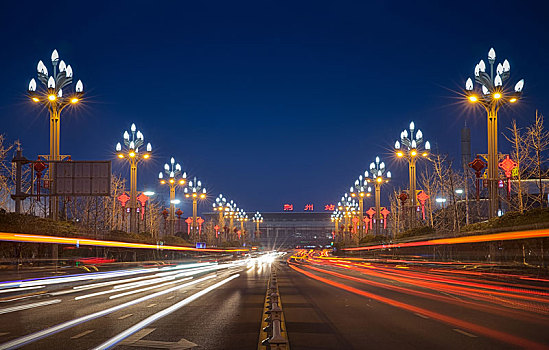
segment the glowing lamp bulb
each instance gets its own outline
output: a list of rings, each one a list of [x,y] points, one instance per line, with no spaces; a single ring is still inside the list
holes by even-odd
[[[50,101],[54,101],[56,100],[56,96],[52,94],[48,96],[48,98]]]
[[[478,100],[477,96],[473,95],[472,95],[468,97],[469,101],[473,103],[478,101]]]
[[[494,99],[500,99],[502,97],[501,93],[497,92],[493,94]]]

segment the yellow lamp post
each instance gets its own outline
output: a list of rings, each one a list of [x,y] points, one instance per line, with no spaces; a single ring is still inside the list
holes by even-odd
[[[125,131],[123,135],[124,141],[124,147],[122,147],[121,143],[117,143],[116,147],[117,157],[120,159],[124,159],[128,161],[130,165],[130,199],[129,203],[130,215],[130,232],[136,232],[137,222],[137,189],[136,191],[137,183],[137,166],[141,161],[150,159],[152,148],[150,143],[146,144],[146,152],[140,152],[138,148],[144,144],[144,137],[142,133],[136,129],[136,125],[132,123],[130,130],[131,134]]]
[[[191,198],[193,202],[193,218],[191,228],[191,233],[194,238],[198,238],[198,232],[197,211],[198,199],[202,199],[202,200],[206,198],[206,189],[202,185],[201,181],[194,177],[193,181],[189,181],[188,186],[184,188],[185,198]]]
[[[341,198],[340,202],[338,202],[338,209],[342,214],[344,222],[344,228],[342,233],[344,242],[345,240],[345,234],[348,230],[349,234],[349,241],[353,241],[352,231],[354,230],[348,228],[352,226],[354,229],[353,218],[358,215],[358,207],[359,205],[354,198],[347,193],[345,193]],[[359,242],[358,241],[358,237],[356,237],[355,243]]]
[[[487,177],[489,193],[489,218],[497,216],[498,206],[498,182],[499,178],[498,167],[498,129],[497,114],[500,108],[507,104],[513,104],[517,102],[521,96],[524,85],[524,78],[517,82],[512,92],[502,83],[510,77],[510,65],[508,60],[498,64],[494,75],[494,67],[496,56],[495,51],[492,47],[488,54],[488,61],[490,65],[490,74],[486,73],[486,63],[482,60],[477,64],[474,71],[475,81],[480,88],[475,89],[471,78],[468,78],[466,82],[465,95],[469,102],[481,105],[485,110],[487,114],[488,146],[488,170]]]
[[[361,175],[359,177],[355,182],[354,187],[350,187],[350,193],[351,197],[358,199],[359,209],[359,231],[358,233],[359,237],[359,241],[364,235],[364,203],[364,199],[371,196],[371,187],[367,186],[369,180],[367,177],[368,174],[366,170],[365,176]]]
[[[418,129],[416,132],[414,122],[412,121],[409,126],[409,132],[406,130],[402,131],[400,135],[400,141],[397,140],[394,147],[396,155],[399,158],[405,159],[409,165],[409,197],[411,198],[410,205],[410,228],[415,227],[417,201],[416,194],[416,162],[418,158],[424,158],[428,157],[431,147],[429,141],[424,142],[422,132]]]
[[[331,220],[334,224],[334,234],[333,238],[335,241],[336,237],[339,237],[339,225],[342,219],[343,215],[340,210],[336,208],[333,212],[331,216]]]
[[[175,162],[175,159],[172,157],[169,164],[166,163],[164,166],[165,179],[163,172],[159,172],[159,180],[161,185],[167,184],[170,189],[170,210],[169,214],[170,228],[170,235],[174,235],[175,223],[175,191],[178,186],[184,186],[186,183],[186,179],[187,175],[184,171],[180,179],[179,177],[182,169],[180,164]]]
[[[256,225],[256,227],[255,236],[257,240],[258,235],[260,235],[260,231],[259,229],[260,223],[264,222],[263,221],[263,218],[259,211],[257,211],[254,215],[252,219],[252,220]]]
[[[237,221],[241,222],[240,223],[240,227],[241,237],[243,241],[245,240],[244,237],[244,235],[246,232],[244,225],[244,223],[248,221],[248,216],[244,210],[243,209],[239,209],[237,213]]]
[[[385,163],[380,161],[379,156],[376,156],[375,161],[370,164],[370,172],[371,178],[375,185],[375,205],[376,209],[375,218],[376,230],[376,234],[380,233],[381,210],[380,201],[380,191],[383,184],[388,182],[391,177],[391,172],[386,170]]]
[[[53,162],[62,160],[60,153],[60,126],[61,112],[68,106],[77,104],[82,100],[83,92],[83,84],[81,80],[76,83],[74,92],[67,92],[69,86],[73,81],[73,74],[72,67],[66,64],[63,60],[59,60],[58,50],[54,50],[51,56],[51,60],[53,67],[52,76],[49,76],[47,68],[42,61],[39,61],[37,68],[37,77],[44,87],[37,88],[37,83],[35,79],[31,79],[28,88],[28,94],[31,100],[35,103],[40,104],[48,110],[50,118],[50,152],[47,157],[49,161]],[[53,194],[50,198],[50,215],[53,220],[57,220],[59,211],[58,197],[55,196],[56,188],[54,169],[53,163],[50,163],[49,169],[50,191]]]
[[[228,206],[226,198],[221,194],[215,199],[215,200],[213,204],[212,203],[213,209],[213,210],[218,212],[219,214],[218,224],[222,231],[225,225],[225,211],[228,210]]]

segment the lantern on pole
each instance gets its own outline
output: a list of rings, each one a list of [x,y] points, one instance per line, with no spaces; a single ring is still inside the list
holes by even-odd
[[[502,169],[503,170],[507,180],[507,196],[509,200],[510,198],[510,194],[511,190],[510,179],[512,175],[514,169],[517,168],[517,163],[511,159],[510,159],[509,155],[505,155],[507,156],[500,162],[499,161],[498,167]]]
[[[417,196],[417,198],[421,205],[422,213],[422,217],[424,221],[425,219],[425,203],[429,197],[424,191],[420,191]]]
[[[386,229],[387,225],[387,217],[390,213],[391,212],[384,207],[383,206],[380,212],[380,213],[383,217],[383,228]]]
[[[479,190],[480,183],[479,183],[481,175],[482,170],[486,167],[486,163],[480,159],[479,155],[477,155],[475,159],[467,165],[475,171],[476,180],[476,193],[477,201],[479,201],[479,194],[480,188]]]

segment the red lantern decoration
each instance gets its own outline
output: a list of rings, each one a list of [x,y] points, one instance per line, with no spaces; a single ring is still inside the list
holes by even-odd
[[[423,191],[420,191],[417,196],[417,198],[421,205],[422,215],[423,220],[425,220],[425,204],[426,200],[430,197]]]
[[[383,206],[380,212],[383,217],[384,223],[383,221],[384,227],[384,229],[386,229],[387,219],[386,221],[388,214],[391,212],[389,211],[384,207]]]
[[[479,185],[480,187],[479,178],[480,180],[482,170],[486,167],[486,163],[480,159],[479,155],[477,155],[475,159],[467,165],[475,171],[476,179],[476,193],[477,201],[479,201]]]
[[[504,172],[507,179],[507,195],[509,200],[510,198],[510,193],[511,189],[510,180],[512,173],[513,170],[517,167],[517,163],[511,159],[510,159],[509,155],[506,155],[506,156],[498,165]]]
[[[36,176],[37,180],[36,179],[37,187],[37,199],[40,200],[40,192],[41,187],[40,184],[40,180],[42,176],[42,172],[47,168],[47,165],[43,162],[36,162],[38,163],[34,163],[34,171],[36,172]]]

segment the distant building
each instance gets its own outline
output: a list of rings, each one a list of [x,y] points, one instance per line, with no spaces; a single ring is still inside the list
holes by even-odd
[[[260,225],[260,230],[261,234],[258,240],[263,246],[272,247],[285,247],[308,246],[329,245],[331,241],[333,226],[331,219],[331,212],[299,212],[288,211],[282,212],[261,213],[263,217],[263,221]],[[255,224],[250,221],[247,224],[248,231],[252,236],[255,232]],[[205,213],[205,217],[215,222],[217,219],[217,213]]]

